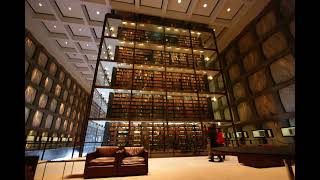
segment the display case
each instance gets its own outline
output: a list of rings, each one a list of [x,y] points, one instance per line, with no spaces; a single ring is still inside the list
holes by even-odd
[[[126,140],[120,144],[135,146],[143,146],[152,153],[164,152],[173,153],[197,152],[206,151],[206,140],[207,132],[203,125],[208,122],[219,122],[223,125],[232,125],[232,119],[224,116],[218,118],[214,115],[213,102],[226,95],[224,89],[224,85],[221,75],[221,69],[218,56],[214,31],[206,25],[189,23],[167,19],[155,21],[151,16],[141,20],[142,15],[125,16],[112,14],[106,14],[101,40],[95,73],[96,78],[92,86],[93,99],[91,105],[91,111],[89,120],[104,120],[117,124],[110,126],[110,133],[115,134],[110,140],[111,145]],[[98,106],[103,107],[98,103],[107,105],[101,109],[106,111],[105,116],[97,112]],[[217,88],[211,86],[218,77]],[[223,104],[222,112],[228,108],[228,104]],[[123,126],[120,122],[128,122],[128,127]],[[117,135],[119,128],[125,128],[121,133]],[[94,94],[101,93],[102,99]]]

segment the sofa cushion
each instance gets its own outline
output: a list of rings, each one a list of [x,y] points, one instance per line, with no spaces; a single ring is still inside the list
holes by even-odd
[[[99,157],[103,157],[114,156],[117,151],[118,151],[119,147],[115,146],[103,146],[101,147],[97,147],[96,150],[97,154]]]
[[[136,156],[132,156],[134,157],[127,157],[122,160],[122,164],[128,165],[131,164],[143,164],[145,163],[145,159],[142,157]]]
[[[144,150],[144,147],[124,147],[125,153],[127,156],[141,156]]]
[[[89,161],[88,165],[91,166],[99,166],[110,165],[114,165],[115,163],[115,157],[98,157],[100,158],[96,158],[90,161]]]

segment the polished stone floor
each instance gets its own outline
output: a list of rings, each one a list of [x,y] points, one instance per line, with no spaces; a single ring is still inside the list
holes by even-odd
[[[225,162],[221,163],[209,162],[206,156],[200,156],[196,157],[184,157],[162,158],[149,158],[149,174],[144,176],[119,177],[103,178],[99,178],[99,180],[141,180],[210,180],[280,180],[288,180],[288,176],[285,167],[267,168],[260,169],[244,166],[238,163],[237,158],[232,156],[227,156]],[[80,180],[84,179],[83,177],[84,161],[75,162],[72,170],[72,163],[67,163],[65,169],[64,179],[75,180]],[[47,180],[51,180],[62,179],[62,174],[64,166],[64,163],[47,163],[44,179]],[[42,180],[43,171],[45,164],[39,164],[36,171],[35,180]]]

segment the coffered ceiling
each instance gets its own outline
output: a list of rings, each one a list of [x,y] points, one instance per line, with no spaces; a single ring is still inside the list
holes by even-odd
[[[207,24],[215,30],[218,41],[218,46],[220,50],[224,49],[232,39],[236,37],[247,24],[268,4],[269,0],[25,0],[25,27],[31,31],[32,33],[57,60],[62,65],[66,68],[75,79],[89,92],[91,87],[98,50],[99,40],[102,30],[104,15],[111,12],[111,9],[133,12],[182,20]]]

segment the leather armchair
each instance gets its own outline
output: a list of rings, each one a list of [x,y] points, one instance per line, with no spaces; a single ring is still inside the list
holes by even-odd
[[[112,176],[116,176],[117,174],[118,159],[117,155],[118,155],[117,151],[119,150],[119,147],[115,146],[103,146],[101,147],[97,147],[96,151],[91,153],[88,153],[86,157],[85,167],[84,172],[84,178],[107,177]]]
[[[140,175],[144,175],[148,174],[148,152],[143,148],[145,147],[124,147],[124,149],[119,151],[118,152],[119,156],[118,171],[118,176]]]

